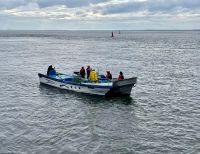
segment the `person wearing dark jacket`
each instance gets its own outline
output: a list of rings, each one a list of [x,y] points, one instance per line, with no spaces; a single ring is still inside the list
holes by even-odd
[[[47,76],[48,76],[50,71],[53,70],[53,66],[51,64],[48,68],[47,72]]]
[[[111,80],[112,78],[112,73],[111,75],[110,71],[107,71],[106,79],[107,79]]]
[[[90,66],[88,65],[86,69],[87,75],[87,80],[89,78],[91,70]]]
[[[79,72],[82,78],[85,78],[85,71],[84,67],[81,67],[80,72]]]

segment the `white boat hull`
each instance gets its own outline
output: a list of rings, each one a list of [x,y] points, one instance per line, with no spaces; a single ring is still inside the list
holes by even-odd
[[[109,88],[95,88],[90,86],[80,85],[76,85],[65,83],[60,82],[49,79],[49,78],[42,77],[38,79],[41,81],[39,82],[50,86],[51,86],[61,89],[69,90],[72,91],[77,92],[91,94],[100,95],[104,95],[111,89]]]
[[[63,89],[81,93],[93,94],[97,95],[116,96],[126,95],[130,95],[131,91],[133,86],[135,86],[137,78],[135,77],[118,81],[117,80],[115,81],[103,80],[101,79],[97,82],[91,82],[85,79],[79,78],[73,76],[69,76],[64,74],[58,75],[53,76],[53,77],[45,75],[39,73],[38,75],[39,77],[40,83],[55,87],[61,89]]]

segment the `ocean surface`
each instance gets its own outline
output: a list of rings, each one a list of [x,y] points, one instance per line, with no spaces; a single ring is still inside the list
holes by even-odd
[[[111,38],[111,31],[0,31],[0,153],[24,154],[28,153],[47,154],[144,154],[196,154],[200,153],[200,31],[122,31],[119,35],[118,31],[114,31],[115,38]],[[109,98],[80,94],[40,85],[37,73],[46,73],[47,68],[50,64],[54,65],[57,71],[70,74],[74,71],[78,71],[83,66],[89,65],[101,73],[106,73],[106,70],[110,70],[114,77],[118,77],[119,71],[123,71],[125,78],[136,76],[138,77],[137,85],[133,89],[130,97]]]

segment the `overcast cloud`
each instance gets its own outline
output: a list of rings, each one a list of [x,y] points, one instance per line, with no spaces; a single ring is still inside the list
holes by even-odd
[[[130,0],[0,0],[0,29],[198,29],[200,26],[200,0]]]

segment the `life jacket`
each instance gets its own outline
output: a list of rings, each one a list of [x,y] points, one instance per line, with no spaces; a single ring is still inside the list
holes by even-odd
[[[95,72],[94,70],[90,72],[89,79],[91,81],[97,81],[97,75],[96,70]]]

